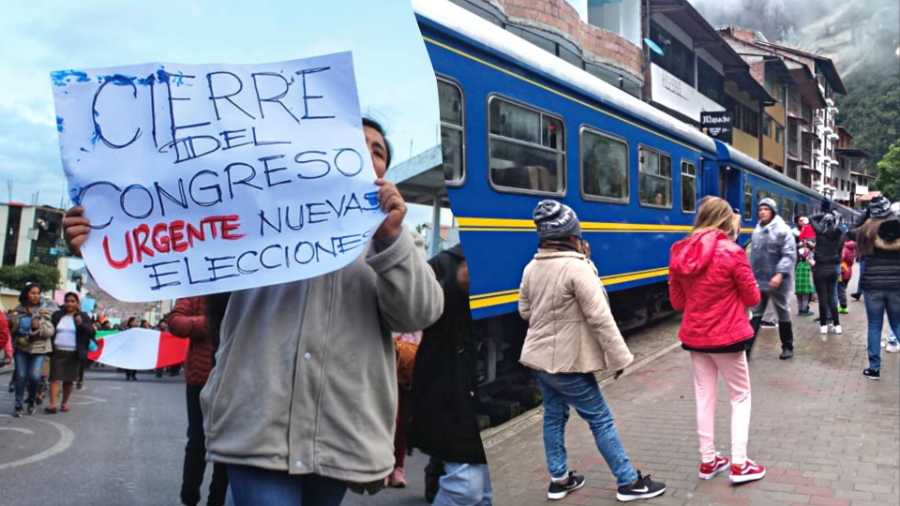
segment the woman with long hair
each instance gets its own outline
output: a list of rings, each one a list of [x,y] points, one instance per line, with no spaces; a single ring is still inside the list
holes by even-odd
[[[763,479],[766,469],[747,458],[751,400],[751,389],[745,348],[754,333],[747,317],[747,309],[760,303],[760,292],[745,251],[732,241],[737,234],[731,208],[725,200],[715,197],[708,197],[702,201],[690,236],[672,245],[670,259],[670,297],[674,310],[685,312],[679,335],[683,349],[690,352],[694,370],[694,379],[701,460],[699,475],[700,479],[709,479],[730,468],[730,480],[735,484]],[[715,413],[718,377],[721,373],[731,393],[732,417],[731,461],[717,453],[714,444]]]
[[[857,250],[866,263],[861,279],[861,287],[864,299],[868,323],[867,345],[868,351],[869,367],[862,372],[865,377],[875,380],[880,379],[881,359],[881,337],[886,312],[891,330],[895,336],[900,335],[900,219],[892,213],[888,199],[882,196],[875,196],[866,212],[865,220],[859,228],[848,231],[847,236],[857,242]],[[889,345],[888,351],[894,352],[898,351],[898,347]]]
[[[15,348],[14,355],[16,366],[15,403],[14,416],[20,418],[23,414],[23,401],[27,406],[28,414],[34,414],[38,386],[47,356],[52,350],[51,339],[55,331],[51,321],[51,310],[42,304],[40,286],[34,283],[27,283],[18,296],[20,304],[11,312],[8,320]],[[23,399],[27,387],[28,399]]]
[[[55,331],[52,339],[53,347],[50,363],[50,405],[44,409],[49,414],[56,414],[60,387],[62,381],[63,397],[59,411],[69,412],[68,402],[72,392],[74,384],[78,379],[79,369],[88,365],[87,355],[90,343],[94,338],[96,331],[88,315],[80,310],[80,299],[77,293],[71,292],[65,294],[63,307],[50,317]]]
[[[810,219],[810,223],[816,235],[815,260],[816,265],[813,271],[813,279],[819,302],[819,313],[821,334],[827,334],[831,325],[835,334],[842,334],[836,288],[839,281],[840,267],[845,236],[841,226],[843,221],[839,213],[833,211],[814,215]]]

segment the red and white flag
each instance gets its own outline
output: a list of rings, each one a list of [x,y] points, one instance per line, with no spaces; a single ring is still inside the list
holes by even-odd
[[[98,333],[97,341],[98,349],[88,354],[88,358],[96,362],[115,367],[134,370],[152,370],[184,363],[190,340],[176,337],[168,333],[157,330],[134,328],[122,332]]]

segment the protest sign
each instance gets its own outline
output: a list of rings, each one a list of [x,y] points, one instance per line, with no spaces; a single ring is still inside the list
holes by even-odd
[[[81,250],[87,266],[101,288],[122,301],[141,302],[238,290],[315,277],[344,267],[359,256],[384,218],[377,201],[376,178],[362,128],[351,53],[338,54],[272,64],[248,65],[205,65],[149,64],[110,69],[54,72],[52,78],[62,159],[73,203],[84,206],[93,230]]]

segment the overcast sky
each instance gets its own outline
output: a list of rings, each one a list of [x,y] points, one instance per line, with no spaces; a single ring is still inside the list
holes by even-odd
[[[5,4],[0,24],[0,201],[8,202],[7,181],[13,181],[12,201],[31,203],[32,195],[40,192],[39,204],[59,206],[64,192],[64,177],[60,159],[49,73],[54,70],[107,67],[153,62],[248,64],[288,60],[348,50],[353,51],[362,112],[384,122],[398,163],[413,154],[434,146],[439,122],[436,87],[432,68],[408,0],[350,0],[313,2],[210,0],[159,0],[152,2],[126,2],[107,0],[68,2],[40,0]],[[418,209],[410,220],[419,223],[431,215]]]

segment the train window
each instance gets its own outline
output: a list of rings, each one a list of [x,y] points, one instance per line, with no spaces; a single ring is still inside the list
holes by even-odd
[[[752,220],[752,188],[751,184],[744,184],[744,219],[748,221]]]
[[[767,193],[765,190],[761,189],[757,189],[757,206],[759,206],[763,199],[767,198]]]
[[[493,185],[501,189],[522,190],[531,193],[562,194],[565,190],[564,184],[565,168],[564,129],[562,121],[533,109],[518,105],[493,95],[489,100],[489,146],[490,180]]]
[[[681,183],[682,211],[686,213],[692,213],[696,212],[696,172],[695,165],[686,161],[681,161]]]
[[[639,178],[640,193],[639,200],[641,204],[649,207],[672,208],[671,194],[672,188],[672,166],[671,158],[665,154],[642,147],[639,150]]]
[[[445,182],[449,185],[461,185],[465,178],[464,137],[464,118],[463,97],[461,89],[454,83],[440,79],[437,79],[441,125],[441,144]]]
[[[627,203],[629,199],[628,162],[628,145],[623,141],[586,128],[581,131],[580,147],[581,151],[581,180],[583,196],[587,199],[606,200]]]
[[[783,201],[782,208],[782,217],[786,223],[793,223],[793,208],[790,198],[789,200],[786,196]]]

